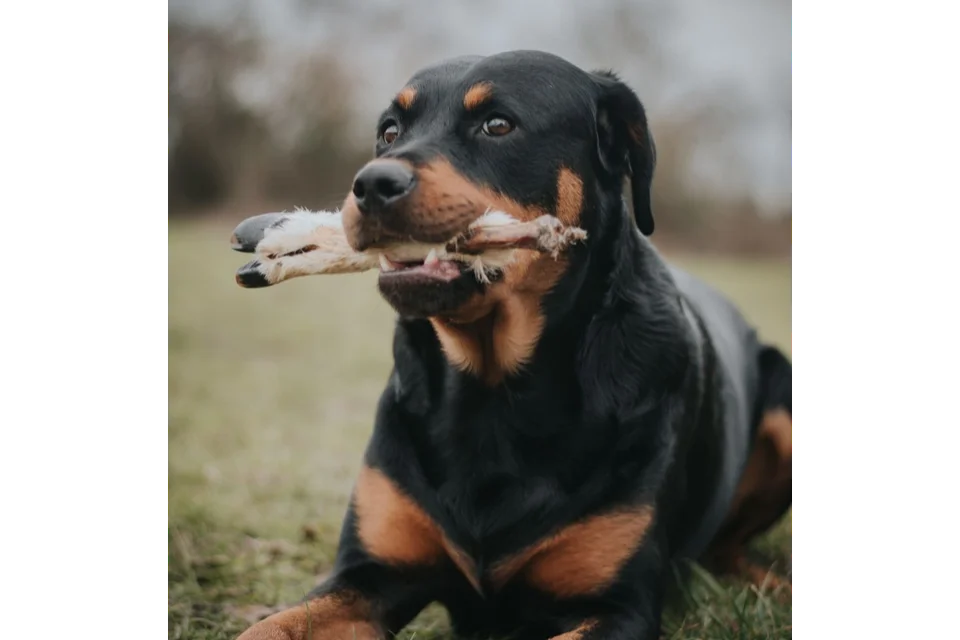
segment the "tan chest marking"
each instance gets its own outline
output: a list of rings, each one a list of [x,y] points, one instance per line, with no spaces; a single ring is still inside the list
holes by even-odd
[[[565,528],[496,565],[492,572],[492,582],[498,588],[515,579],[521,580],[541,591],[563,598],[595,594],[601,592],[613,582],[618,572],[639,546],[653,521],[654,513],[652,507],[645,506],[630,510],[594,516]]]
[[[434,565],[448,558],[460,570],[475,589],[480,590],[475,563],[469,556],[448,539],[439,526],[408,496],[401,491],[392,480],[378,470],[364,465],[360,473],[354,495],[354,507],[356,511],[358,536],[369,554],[386,564],[406,566]]]
[[[545,321],[541,308],[542,298],[553,289],[565,273],[568,263],[566,256],[543,255],[532,251],[522,251],[504,270],[502,281],[490,286],[483,295],[477,295],[450,317],[430,319],[446,356],[453,365],[478,376],[489,385],[496,385],[506,376],[517,372],[532,356],[541,335]],[[470,182],[446,163],[438,161],[427,170],[421,170],[421,183],[427,176],[436,186],[428,187],[427,192],[444,196],[452,192],[469,201],[485,203],[489,207],[506,212],[518,220],[529,221],[551,212],[566,225],[579,226],[584,202],[582,179],[569,168],[563,167],[558,171],[556,210],[548,212],[536,205],[522,205],[502,194]],[[432,212],[441,208],[438,203],[428,207]]]
[[[400,565],[434,564],[445,555],[441,532],[435,522],[410,498],[399,490],[393,482],[379,470],[364,465],[360,473],[354,493],[354,503],[357,519],[357,533],[367,552],[384,563]]]
[[[490,574],[491,585],[497,590],[516,578],[535,588],[558,597],[571,597],[598,593],[611,584],[622,567],[640,545],[653,520],[653,508],[646,506],[595,516],[568,526],[495,565]],[[361,471],[354,494],[354,506],[357,518],[357,533],[368,554],[386,564],[402,566],[434,565],[449,559],[477,591],[482,591],[475,561],[447,538],[441,529],[410,497],[406,495],[381,471],[365,466]]]

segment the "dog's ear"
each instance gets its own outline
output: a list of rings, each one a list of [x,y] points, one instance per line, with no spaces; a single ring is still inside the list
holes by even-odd
[[[644,108],[637,95],[611,71],[594,71],[593,76],[599,88],[599,95],[597,103],[597,141],[600,160],[603,168],[620,181],[628,173],[631,177],[631,188],[635,223],[643,234],[649,236],[654,232],[654,222],[651,203],[651,186],[656,159],[656,153],[653,138],[649,131]]]

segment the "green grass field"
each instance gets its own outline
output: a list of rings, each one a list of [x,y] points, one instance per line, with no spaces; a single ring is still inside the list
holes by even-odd
[[[271,607],[298,601],[332,565],[340,523],[390,364],[392,311],[377,295],[373,274],[295,280],[265,290],[242,290],[232,277],[246,257],[228,250],[229,225],[171,222],[169,240],[169,638],[196,640],[233,637]],[[665,638],[791,638],[791,604],[789,592],[697,574],[675,593],[665,617]],[[675,258],[678,262],[721,288],[737,301],[765,338],[790,352],[791,274],[789,262]],[[789,514],[777,528],[754,545],[774,572],[789,579],[791,570],[791,519]],[[400,638],[434,640],[449,638],[444,610],[435,606],[425,611]]]

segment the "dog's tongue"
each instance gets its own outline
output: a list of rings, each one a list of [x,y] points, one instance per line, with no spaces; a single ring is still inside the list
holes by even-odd
[[[381,276],[394,277],[426,277],[439,280],[449,281],[454,279],[461,274],[460,266],[457,262],[449,260],[439,260],[435,250],[431,250],[422,263],[416,262],[397,262],[392,260],[384,254],[379,254]]]

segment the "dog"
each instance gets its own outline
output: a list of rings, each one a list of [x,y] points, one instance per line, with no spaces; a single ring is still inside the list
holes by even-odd
[[[456,636],[569,640],[657,638],[670,561],[687,557],[730,569],[743,565],[744,544],[776,522],[791,506],[792,364],[776,347],[763,344],[732,303],[704,283],[665,263],[648,238],[655,230],[650,198],[656,151],[643,107],[635,92],[610,71],[588,72],[550,53],[516,51],[484,57],[460,57],[420,70],[405,84],[379,119],[374,159],[359,171],[341,210],[348,243],[358,251],[402,241],[443,242],[494,208],[524,221],[547,214],[587,232],[587,240],[558,256],[523,251],[496,276],[483,283],[457,263],[382,263],[378,291],[398,314],[393,343],[394,365],[377,407],[375,426],[344,519],[334,571],[302,604],[264,619],[240,635],[242,640],[342,640],[392,637],[431,602],[447,608]]]

